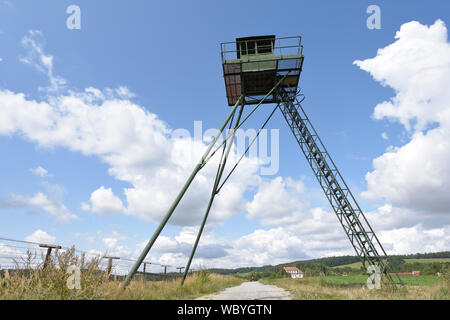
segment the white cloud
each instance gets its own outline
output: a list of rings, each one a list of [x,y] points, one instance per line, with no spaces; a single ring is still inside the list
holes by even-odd
[[[385,132],[384,131],[381,135],[382,139],[387,140],[389,139],[389,137],[387,133]]]
[[[32,66],[42,73],[46,74],[50,82],[50,86],[47,88],[49,92],[54,92],[58,90],[63,88],[66,84],[66,80],[58,76],[55,76],[53,70],[53,55],[46,55],[43,50],[44,44],[44,37],[42,33],[38,30],[29,30],[27,35],[23,38],[21,42],[23,47],[27,50],[27,55],[19,60],[24,63]]]
[[[384,245],[389,254],[405,254],[419,252],[432,252],[447,251],[450,246],[450,226],[445,226],[440,228],[426,229],[420,224],[407,228],[401,228],[393,230],[380,232],[379,235],[380,240]]]
[[[50,235],[46,232],[42,230],[39,229],[35,231],[30,235],[26,236],[24,240],[27,241],[39,243],[44,244],[55,244],[56,238],[56,237]]]
[[[118,213],[124,210],[123,203],[118,197],[114,195],[111,188],[106,189],[102,186],[93,192],[92,193],[90,199],[90,205],[82,202],[82,209],[86,211],[90,210],[94,212],[108,215]]]
[[[367,72],[383,85],[392,87],[397,94],[389,101],[382,102],[375,107],[374,116],[377,120],[386,118],[392,121],[397,121],[412,133],[411,140],[403,146],[391,148],[384,154],[373,161],[374,170],[366,175],[369,189],[361,194],[368,199],[385,198],[388,203],[394,206],[433,213],[443,213],[448,214],[450,205],[448,194],[450,187],[450,120],[450,91],[447,86],[450,81],[450,45],[447,39],[447,28],[441,20],[437,20],[432,26],[426,26],[414,21],[404,24],[397,33],[395,42],[379,50],[376,57],[354,63]]]
[[[24,252],[21,248],[17,248],[16,245],[12,245],[9,241],[6,245],[5,243],[0,243],[0,255],[2,255],[7,257],[9,258],[1,258],[0,261],[0,266],[4,267],[6,263],[7,264],[14,264],[14,260],[13,260],[8,257],[18,257],[23,256]]]
[[[65,222],[77,218],[77,216],[69,211],[67,207],[55,197],[51,197],[41,192],[39,192],[32,196],[27,196],[19,194],[12,194],[9,199],[0,201],[3,208],[11,208],[30,207],[37,208],[49,213],[54,216],[59,220]]]
[[[46,195],[40,192],[39,192],[32,197],[27,199],[29,204],[36,207],[40,208],[45,211],[55,216],[59,219],[65,221],[76,218],[76,215],[70,213],[66,206],[51,199]]]
[[[58,82],[53,70],[53,57],[43,51],[43,37],[41,32],[33,30],[21,41],[28,50],[28,55],[21,60],[47,74],[52,84],[52,96],[40,102],[28,98],[23,94],[6,90],[0,91],[0,99],[2,106],[2,116],[0,120],[0,135],[18,135],[44,148],[63,147],[75,152],[96,156],[109,166],[109,174],[132,185],[123,190],[127,205],[124,212],[142,219],[158,223],[206,148],[205,143],[188,138],[172,137],[173,131],[155,115],[129,100],[134,95],[125,85],[115,89],[101,90],[91,87],[82,92],[68,91],[67,95],[58,90],[65,82]],[[210,218],[210,222],[219,222],[244,210],[245,202],[243,195],[248,188],[258,183],[257,171],[259,167],[258,160],[245,158],[239,167],[217,197]],[[179,225],[190,225],[197,224],[204,212],[211,189],[219,156],[216,156],[198,175],[170,222]],[[112,208],[98,207],[99,211],[108,212],[119,207],[118,198]],[[92,202],[82,204],[82,209],[95,209]],[[238,159],[234,149],[229,159],[230,164]]]
[[[39,166],[35,168],[31,168],[30,171],[33,174],[37,176],[44,177],[46,177],[48,175],[48,171],[44,168],[40,166]]]
[[[281,177],[277,177],[269,181],[262,181],[259,186],[258,192],[254,196],[252,201],[246,204],[246,208],[248,213],[247,217],[250,219],[259,219],[263,225],[276,225],[299,222],[302,219],[309,204],[299,201],[305,188],[301,181],[295,181],[290,178],[284,179]]]
[[[131,249],[124,245],[118,245],[119,238],[117,238],[114,234],[109,237],[106,237],[102,239],[102,241],[104,245],[104,254],[109,256],[122,257],[128,257],[131,253]]]
[[[257,229],[250,233],[241,236],[235,239],[227,239],[214,236],[214,232],[205,232],[200,243],[193,261],[193,268],[206,267],[233,268],[247,266],[259,266],[271,264],[276,264],[313,257],[318,257],[329,254],[347,254],[352,253],[352,249],[348,241],[342,233],[337,238],[329,234],[309,237],[301,234],[295,230],[289,230],[285,227],[275,227],[267,230]],[[194,227],[184,228],[177,237],[160,236],[149,254],[148,261],[177,265],[185,265],[192,249],[192,245],[197,231]],[[146,243],[146,241],[139,244],[136,248],[135,256],[140,254]]]
[[[434,24],[428,27],[415,21],[403,24],[395,36],[396,42],[378,50],[376,57],[362,61],[358,60],[353,62],[363,70],[367,71],[379,82],[383,85],[392,87],[396,92],[396,96],[390,101],[386,101],[376,106],[374,114],[375,119],[389,118],[401,123],[408,129],[422,130],[428,124],[447,119],[448,111],[448,103],[450,95],[447,86],[450,69],[450,46],[447,40],[447,28],[441,20],[437,20]]]
[[[88,203],[82,203],[82,209],[108,214],[121,211],[148,221],[159,222],[204,150],[204,143],[170,136],[174,131],[156,115],[129,100],[134,96],[126,87],[101,90],[91,87],[82,92],[57,93],[46,101],[35,101],[22,94],[4,90],[0,91],[3,118],[0,118],[0,135],[18,135],[42,147],[63,147],[83,154],[96,156],[108,165],[110,174],[117,179],[132,184],[123,190],[127,206],[110,189],[103,186],[92,192]],[[398,97],[377,106],[374,116],[400,121],[407,130],[414,131],[411,142],[404,147],[390,149],[384,155],[374,161],[374,172],[368,174],[369,190],[364,195],[370,198],[386,197],[388,204],[369,214],[377,230],[383,230],[383,240],[388,244],[393,243],[391,250],[395,252],[403,250],[423,251],[435,244],[438,249],[447,244],[439,235],[449,230],[421,225],[421,217],[414,210],[418,208],[413,200],[428,197],[432,209],[435,202],[442,202],[444,192],[435,192],[440,184],[446,186],[439,175],[448,176],[445,95],[440,95],[443,85],[432,82],[440,88],[430,88],[427,95],[425,88],[413,93],[402,81],[410,81],[412,86],[420,77],[413,74],[427,69],[396,65],[404,61],[393,56],[403,53],[401,46],[393,46],[394,49],[381,49],[376,58],[356,62],[364,70],[371,72],[377,80],[396,89]],[[211,231],[205,230],[195,261],[196,264],[210,267],[238,267],[244,265],[274,264],[308,257],[321,257],[326,255],[355,254],[333,212],[311,207],[307,200],[308,191],[300,181],[279,177],[272,180],[261,180],[257,175],[258,162],[246,158],[217,197],[207,227],[247,210],[247,219],[256,220],[269,229],[259,229],[235,239],[216,238]],[[181,203],[170,223],[184,226],[198,225],[211,191],[211,183],[216,172],[214,164],[204,167]],[[198,228],[186,227],[175,237],[161,236],[150,254],[151,259],[172,265],[185,265]],[[418,37],[419,49],[413,51],[415,64],[422,54],[415,53],[428,45],[434,46],[433,54],[446,46],[437,45],[442,39],[442,25],[437,21],[436,27],[427,28],[412,22],[403,27],[397,35],[397,44],[410,37]],[[116,233],[102,237],[103,246],[111,255],[127,256],[132,254],[137,257],[146,242],[139,244],[134,252],[129,247],[120,244],[122,238]],[[36,194],[34,197],[25,197],[25,202],[47,209],[47,212],[68,211],[61,202],[52,206],[46,194]],[[53,68],[52,57],[41,51],[37,57],[42,57],[34,66],[47,72]],[[259,189],[248,204],[243,195],[248,190]],[[417,106],[417,102],[430,107],[425,119]],[[387,67],[383,63],[373,62],[381,56],[384,63],[393,61],[394,66]],[[398,70],[399,72],[409,71],[412,74],[398,76],[390,71]],[[406,235],[418,234],[422,242],[417,242]],[[426,131],[430,124],[438,123],[439,127]],[[234,150],[229,161],[232,164],[237,159]],[[407,28],[413,28],[421,36],[413,35]],[[396,206],[412,207],[401,211]],[[409,110],[409,101],[417,100]],[[417,150],[423,138],[424,148]],[[401,149],[410,146],[404,156]],[[424,188],[432,192],[420,192]],[[422,98],[431,96],[431,101]],[[429,40],[427,33],[433,33]]]
[[[61,146],[86,155],[95,155],[108,164],[110,174],[119,180],[129,182],[132,186],[124,190],[127,206],[125,212],[153,222],[159,222],[193,168],[206,147],[202,142],[186,138],[172,138],[169,127],[155,115],[128,100],[102,100],[102,93],[96,89],[90,88],[82,93],[56,96],[48,101],[39,102],[27,99],[24,94],[7,91],[0,91],[0,100],[3,106],[3,115],[0,121],[0,134],[17,134],[43,147]],[[211,217],[211,222],[219,222],[240,212],[244,207],[243,193],[248,187],[257,184],[258,161],[245,158],[218,196]],[[198,175],[170,222],[179,225],[196,224],[201,218],[209,196],[218,158],[216,156]],[[234,151],[228,162],[232,163],[238,159]]]

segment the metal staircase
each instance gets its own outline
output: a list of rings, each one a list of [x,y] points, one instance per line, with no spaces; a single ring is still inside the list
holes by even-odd
[[[385,251],[350,190],[330,156],[304,111],[296,94],[292,94],[292,91],[281,89],[278,93],[280,104],[280,109],[300,147],[322,188],[346,234],[365,268],[367,264],[377,266],[384,276],[382,281],[393,284],[403,284],[400,278],[397,274],[395,280],[389,273],[396,273]]]

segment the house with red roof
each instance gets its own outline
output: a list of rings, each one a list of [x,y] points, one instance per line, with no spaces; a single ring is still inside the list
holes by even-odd
[[[303,278],[303,272],[299,269],[296,267],[285,267],[287,266],[283,267],[284,271],[291,275],[291,278]]]

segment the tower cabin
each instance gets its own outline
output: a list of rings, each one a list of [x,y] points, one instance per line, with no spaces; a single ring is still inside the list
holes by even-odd
[[[235,42],[229,42],[221,43],[221,52],[224,78],[228,103],[229,107],[235,105],[241,95],[244,94],[244,104],[258,104],[268,92],[286,75],[287,75],[278,88],[290,95],[296,95],[300,75],[302,68],[304,58],[302,54],[301,36],[277,38],[274,34],[267,36],[254,36],[250,37],[236,38]],[[275,90],[271,95],[266,98],[263,103],[280,103],[278,94]]]

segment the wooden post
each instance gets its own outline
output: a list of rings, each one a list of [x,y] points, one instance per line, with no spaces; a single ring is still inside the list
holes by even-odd
[[[164,280],[167,280],[167,265],[161,265],[161,267],[164,267]]]
[[[47,267],[50,261],[52,249],[56,249],[57,250],[61,249],[61,246],[56,245],[40,244],[39,243],[39,247],[43,248],[47,248],[47,251],[46,256],[44,262],[43,269],[44,271]]]
[[[179,270],[180,275],[182,273],[182,269],[186,268],[184,267],[176,267],[176,269],[180,269]]]
[[[105,256],[102,258],[108,259],[108,265],[106,271],[108,279],[109,279],[112,271],[112,262],[113,258],[114,260],[118,260],[121,258],[119,257],[113,257]]]
[[[146,266],[147,264],[151,265],[151,262],[143,262],[144,266],[143,267],[143,281],[146,281]]]

